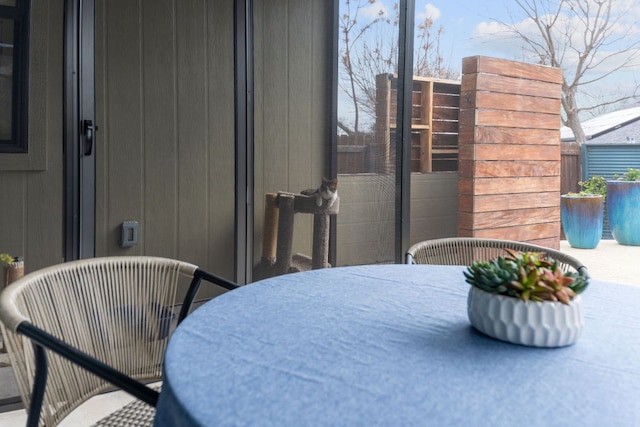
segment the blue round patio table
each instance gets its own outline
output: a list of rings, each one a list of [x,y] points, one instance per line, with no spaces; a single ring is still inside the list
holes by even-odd
[[[531,426],[639,426],[640,420],[640,287],[594,281],[583,295],[585,327],[581,338],[572,346],[551,349],[527,347],[498,341],[483,335],[471,327],[466,314],[467,285],[462,275],[463,267],[411,265],[378,265],[334,268],[280,276],[251,284],[217,297],[196,310],[177,329],[170,340],[165,359],[164,381],[155,421],[155,426],[376,426],[450,426],[454,425]]]

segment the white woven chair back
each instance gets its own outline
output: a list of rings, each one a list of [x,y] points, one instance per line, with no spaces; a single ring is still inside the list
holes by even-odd
[[[407,253],[408,260],[416,264],[459,265],[468,266],[477,260],[488,261],[497,257],[507,255],[504,249],[508,248],[520,251],[527,251],[544,252],[550,257],[558,261],[563,270],[577,272],[583,265],[575,258],[556,250],[524,242],[495,239],[457,237],[428,240],[417,243],[410,247]]]
[[[23,402],[29,402],[34,373],[34,353],[30,339],[12,332],[22,320],[26,320],[135,379],[161,379],[164,352],[168,338],[175,327],[179,307],[175,308],[179,283],[189,283],[197,266],[179,261],[152,257],[109,257],[70,262],[51,267],[29,274],[6,289],[2,296],[4,306],[11,306],[15,309],[3,314],[3,331]],[[53,353],[48,351],[49,371],[41,419],[47,425],[55,425],[70,412],[89,398],[110,388],[108,383]]]

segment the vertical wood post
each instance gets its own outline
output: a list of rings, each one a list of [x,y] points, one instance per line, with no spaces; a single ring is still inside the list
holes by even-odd
[[[262,262],[271,265],[275,263],[276,258],[277,236],[279,213],[277,202],[277,193],[267,193],[265,197],[264,228],[264,232],[262,252]]]
[[[276,262],[274,268],[274,274],[279,275],[287,273],[289,269],[291,261],[293,241],[294,215],[295,215],[294,208],[295,195],[288,193],[278,193],[278,204],[279,212],[277,238],[277,249]]]
[[[370,171],[375,172],[384,173],[388,172],[390,158],[390,136],[389,131],[391,124],[395,124],[395,116],[392,118],[391,97],[391,76],[387,74],[376,75],[376,111],[375,134],[375,152],[378,153],[375,170]]]
[[[314,213],[313,237],[312,260],[312,269],[320,269],[329,267],[328,257],[329,247],[330,216],[325,213]]]

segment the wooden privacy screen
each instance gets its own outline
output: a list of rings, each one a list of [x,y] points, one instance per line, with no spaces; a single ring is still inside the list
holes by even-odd
[[[530,242],[557,249],[560,241],[560,188],[561,174],[560,117],[562,73],[560,69],[486,57],[468,57],[463,60],[459,129],[459,204],[458,235],[488,238],[499,238]]]

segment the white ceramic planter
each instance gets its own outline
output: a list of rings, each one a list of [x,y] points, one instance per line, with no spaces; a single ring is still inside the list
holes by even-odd
[[[584,324],[581,299],[579,295],[573,298],[570,304],[566,305],[559,302],[545,302],[523,301],[517,298],[489,293],[471,285],[468,297],[468,316],[471,323],[476,329],[494,338],[508,342],[530,346],[545,347],[559,347],[574,344],[581,334]]]

